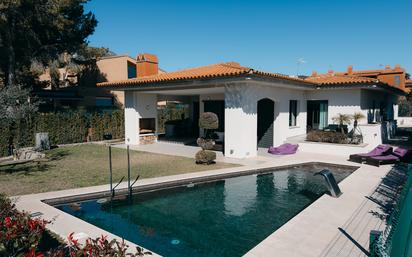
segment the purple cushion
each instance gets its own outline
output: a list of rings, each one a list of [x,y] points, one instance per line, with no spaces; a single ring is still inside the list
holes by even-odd
[[[390,152],[392,149],[393,148],[388,145],[382,145],[384,144],[380,145],[379,145],[376,147],[371,151],[367,153],[361,154],[357,154],[358,156],[367,157],[371,157],[376,156],[383,155]]]
[[[369,157],[372,159],[383,161],[393,160],[395,161],[399,160],[399,157],[391,154],[387,155],[385,155],[379,156]]]
[[[408,152],[408,150],[400,147],[399,147],[393,151],[393,155],[400,157],[400,158],[405,157]]]
[[[271,147],[268,149],[268,153],[269,153],[277,155],[281,155],[292,154],[296,153],[297,149],[298,149],[298,145],[297,144],[293,144],[285,143],[287,144],[283,144],[277,147]]]

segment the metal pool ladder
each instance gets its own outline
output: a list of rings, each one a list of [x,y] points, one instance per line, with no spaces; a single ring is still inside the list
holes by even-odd
[[[314,176],[319,175],[321,175],[325,179],[328,189],[329,190],[331,195],[336,198],[340,196],[342,193],[332,173],[328,169],[324,169],[319,172],[315,173]]]
[[[112,176],[113,178],[112,171],[112,156],[111,145],[109,145],[109,176],[111,197],[113,198],[115,195],[115,190],[117,186],[119,186],[125,177],[124,175],[117,184],[113,187],[113,181]],[[128,181],[128,194],[130,198],[132,197],[133,189],[134,184],[135,184],[140,177],[140,175],[137,176],[133,183],[131,183],[131,177],[130,166],[131,168],[130,159],[130,152],[129,145],[127,145],[127,161]]]

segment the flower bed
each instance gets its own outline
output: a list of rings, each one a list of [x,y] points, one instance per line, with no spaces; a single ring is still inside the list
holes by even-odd
[[[136,257],[152,254],[139,247],[131,253],[128,246],[122,241],[113,240],[108,241],[106,236],[102,236],[96,239],[88,238],[83,246],[78,241],[73,238],[73,233],[68,236],[68,244],[59,243],[54,245],[49,243],[57,240],[52,238],[46,228],[46,225],[51,222],[38,218],[31,218],[28,213],[18,211],[12,201],[4,195],[0,194],[0,256],[11,256],[38,257],[42,256],[57,257],[69,256],[72,257],[79,257],[106,256],[121,257],[125,256]]]

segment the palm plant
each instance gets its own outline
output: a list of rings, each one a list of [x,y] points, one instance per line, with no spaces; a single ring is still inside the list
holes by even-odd
[[[351,124],[352,117],[350,115],[346,114],[343,114],[339,113],[334,117],[332,119],[333,121],[339,124],[340,130],[341,128],[341,133],[344,134],[344,125],[348,125]]]
[[[355,112],[352,116],[353,121],[354,119],[354,132],[358,126],[358,121],[367,117],[362,113],[360,112]]]
[[[353,142],[359,139],[358,143],[359,142],[363,142],[363,137],[359,127],[358,126],[358,121],[367,117],[362,113],[360,112],[356,112],[352,115],[352,119],[354,120],[353,132],[352,130],[351,137],[351,141]]]

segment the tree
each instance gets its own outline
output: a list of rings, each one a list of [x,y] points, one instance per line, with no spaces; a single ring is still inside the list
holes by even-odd
[[[91,12],[84,13],[84,5],[88,0],[2,0],[0,4],[0,67],[4,75],[4,83],[7,87],[15,85],[18,74],[31,65],[34,59],[46,65],[50,60],[56,59],[58,55],[64,52],[74,53],[81,45],[86,44],[86,38],[94,32],[97,21]]]

